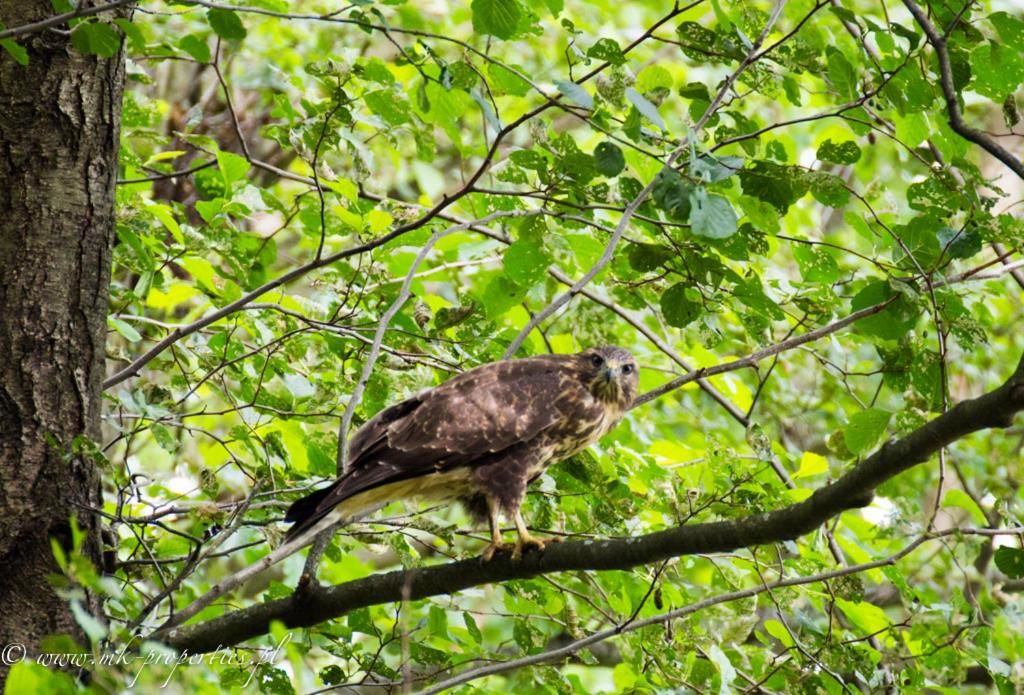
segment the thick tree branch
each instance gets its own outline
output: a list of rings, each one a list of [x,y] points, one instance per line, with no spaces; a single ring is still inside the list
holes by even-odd
[[[622,570],[682,555],[733,551],[740,548],[798,538],[843,511],[868,505],[878,485],[922,462],[943,447],[973,432],[1010,425],[1015,414],[1024,409],[1024,356],[1011,377],[998,389],[963,402],[902,438],[888,443],[833,483],[814,492],[807,500],[773,512],[751,515],[740,519],[683,526],[639,537],[566,543],[547,547],[542,553],[530,553],[515,562],[506,554],[486,563],[477,558],[421,569],[395,571],[323,589],[312,588],[299,594],[234,611],[205,622],[159,631],[150,636],[180,650],[203,653],[267,633],[271,621],[281,621],[289,627],[309,627],[362,607],[452,593],[475,586],[570,570]]]

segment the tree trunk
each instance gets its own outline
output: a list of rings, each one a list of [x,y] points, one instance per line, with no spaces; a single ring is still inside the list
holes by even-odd
[[[29,65],[21,66],[0,49],[0,608],[0,644],[21,643],[31,654],[47,634],[65,633],[82,638],[67,602],[52,589],[47,575],[60,572],[51,549],[51,537],[69,549],[73,514],[87,535],[82,554],[100,566],[99,518],[87,509],[100,506],[100,479],[93,461],[82,453],[84,441],[99,441],[105,334],[114,222],[114,200],[124,68],[123,54],[107,59],[84,55],[73,48],[65,25],[16,38],[29,52]],[[50,0],[0,0],[0,19],[8,29],[53,15]],[[82,606],[96,612],[95,596]],[[0,666],[0,682],[6,678],[6,666]]]

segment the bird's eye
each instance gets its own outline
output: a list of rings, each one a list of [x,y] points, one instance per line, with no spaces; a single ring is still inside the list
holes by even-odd
[[[596,367],[600,367],[604,363],[604,359],[600,355],[594,354],[591,358],[592,364]]]
[[[627,375],[632,373],[634,368],[633,367],[633,366],[629,364],[626,364],[622,366],[622,373]]]

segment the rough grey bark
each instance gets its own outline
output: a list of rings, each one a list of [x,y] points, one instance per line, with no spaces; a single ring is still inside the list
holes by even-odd
[[[101,481],[89,457],[69,454],[77,437],[99,438],[110,261],[114,229],[113,209],[124,69],[122,54],[108,60],[81,54],[71,46],[66,25],[18,38],[29,53],[30,63],[24,67],[0,50],[0,417],[0,644],[22,643],[32,652],[46,634],[79,632],[67,603],[51,588],[47,575],[59,572],[51,551],[51,537],[67,547],[71,544],[70,518],[75,514],[88,535],[84,551],[98,565],[100,553],[98,520],[83,508],[99,506]],[[0,0],[0,19],[8,29],[54,15],[50,0]]]

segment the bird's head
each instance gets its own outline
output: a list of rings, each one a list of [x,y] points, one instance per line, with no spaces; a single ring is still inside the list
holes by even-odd
[[[595,398],[608,403],[616,403],[624,410],[630,405],[637,395],[638,385],[638,368],[635,360],[629,352],[621,348],[612,346],[603,346],[586,350],[579,354],[584,381]]]

